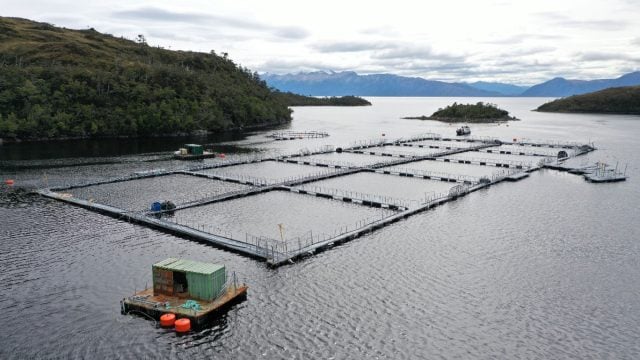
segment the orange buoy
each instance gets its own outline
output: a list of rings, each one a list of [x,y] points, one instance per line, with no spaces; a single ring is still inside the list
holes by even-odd
[[[5,184],[8,185],[14,185],[14,180],[10,179],[6,179],[8,180],[5,180]]]
[[[176,320],[174,319],[176,318],[175,314],[171,313],[165,313],[167,314],[163,314],[160,318],[160,325],[163,327],[172,327],[174,324]]]
[[[182,318],[175,321],[175,328],[176,332],[181,333],[187,332],[191,330],[190,320],[186,318]]]

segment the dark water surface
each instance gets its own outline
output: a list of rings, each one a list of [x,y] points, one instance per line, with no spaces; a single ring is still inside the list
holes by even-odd
[[[235,359],[324,358],[469,358],[640,359],[640,187],[637,155],[640,151],[640,117],[627,116],[549,114],[530,112],[546,99],[502,98],[488,99],[523,120],[505,125],[473,125],[473,134],[514,138],[594,141],[599,150],[578,161],[629,162],[628,182],[593,185],[574,175],[547,170],[538,171],[520,182],[497,184],[292,265],[271,269],[262,262],[54,201],[43,199],[15,189],[101,179],[153,168],[178,168],[186,165],[166,155],[183,141],[140,146],[126,142],[102,142],[100,147],[49,144],[0,146],[0,179],[17,179],[15,188],[0,187],[0,306],[3,310],[3,324],[0,328],[0,358],[231,358]],[[151,282],[151,264],[170,256],[223,263],[250,285],[248,298],[205,330],[183,336],[155,327],[152,321],[119,314],[119,300]],[[394,138],[429,131],[451,136],[456,127],[430,121],[400,120],[404,116],[425,115],[454,101],[473,102],[477,99],[418,98],[372,98],[373,106],[364,108],[296,108],[291,129],[328,131],[332,136],[320,140],[270,141],[260,132],[224,140],[219,145],[234,157],[233,151],[266,154],[316,148],[324,144],[344,145],[358,139],[380,136]],[[269,221],[265,212],[272,206],[271,216],[292,212],[296,220],[304,210],[293,193],[283,196],[295,198],[295,210],[265,197],[258,210],[244,203],[240,211],[253,225]],[[310,227],[347,220],[338,211],[325,219],[313,212]],[[142,191],[138,200],[122,195],[116,200],[134,207],[143,206],[149,196]],[[128,191],[135,197],[137,184]],[[475,166],[468,175],[479,175]]]

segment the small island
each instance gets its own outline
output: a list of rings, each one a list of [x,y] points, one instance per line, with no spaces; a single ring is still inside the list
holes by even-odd
[[[368,106],[372,104],[365,99],[355,96],[329,97],[318,97],[306,96],[288,92],[276,92],[277,98],[284,104],[288,106]]]
[[[544,104],[538,107],[535,111],[546,112],[575,113],[625,114],[636,115],[640,115],[640,86],[610,88],[586,94],[572,96],[555,100]]]
[[[475,104],[459,104],[454,102],[453,104],[446,107],[444,109],[440,108],[430,116],[425,116],[403,117],[403,119],[432,120],[453,123],[492,123],[519,120],[509,115],[508,111],[499,108],[494,104],[479,102]]]

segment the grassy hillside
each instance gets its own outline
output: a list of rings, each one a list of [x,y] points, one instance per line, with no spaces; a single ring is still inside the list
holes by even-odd
[[[193,52],[171,51],[147,45],[142,36],[133,41],[102,34],[94,30],[70,30],[22,19],[0,17],[0,138],[46,138],[112,136],[142,136],[224,130],[291,121],[290,111],[255,73],[235,64],[225,56]]]
[[[372,104],[365,99],[355,96],[329,97],[325,97],[319,98],[300,95],[289,92],[275,92],[280,101],[289,106],[367,106]]]
[[[611,88],[586,94],[573,96],[549,102],[538,107],[537,111],[550,112],[583,113],[598,113],[621,114],[636,114],[640,115],[640,86],[631,86],[629,87],[623,87]]]

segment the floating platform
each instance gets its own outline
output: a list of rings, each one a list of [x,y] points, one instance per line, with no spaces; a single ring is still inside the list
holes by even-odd
[[[317,131],[279,131],[271,134],[267,136],[273,138],[278,141],[285,140],[294,140],[312,138],[322,138],[330,136],[327,132]]]
[[[586,165],[572,166],[558,163],[554,164],[545,164],[544,167],[556,170],[566,171],[572,174],[581,175],[589,182],[597,183],[618,182],[627,180],[626,171],[626,167],[624,172],[619,171],[617,166],[614,168],[605,163],[599,162],[591,165]]]
[[[585,179],[589,181],[590,182],[598,183],[615,182],[625,181],[627,177],[626,176],[622,174],[617,174],[615,173],[607,174],[587,173],[583,175]]]
[[[133,295],[121,300],[121,310],[122,314],[141,313],[158,321],[163,314],[170,313],[176,314],[176,318],[189,318],[193,327],[201,327],[209,323],[221,313],[230,307],[246,299],[248,286],[244,285],[234,286],[230,284],[227,288],[226,293],[211,302],[198,301],[201,310],[195,310],[192,308],[183,308],[182,306],[188,299],[181,297],[162,295],[153,295],[154,292],[152,288],[147,289],[137,292]]]
[[[505,178],[506,181],[510,181],[513,182],[521,180],[529,176],[529,173],[527,172],[519,172],[510,175]]]
[[[197,160],[209,158],[213,158],[217,156],[217,154],[215,153],[205,151],[201,154],[181,154],[180,151],[176,151],[175,153],[174,151],[173,157],[180,160]]]
[[[133,177],[123,177],[106,181],[37,190],[41,195],[115,217],[203,242],[266,261],[269,265],[279,266],[332,246],[358,237],[420,212],[459,198],[469,193],[503,181],[516,181],[527,177],[529,172],[536,171],[542,166],[560,169],[559,163],[551,164],[543,159],[535,164],[507,159],[499,153],[495,159],[477,158],[459,158],[452,155],[496,148],[507,143],[491,138],[470,137],[466,139],[443,138],[436,134],[424,134],[412,137],[393,140],[379,139],[356,142],[350,147],[331,148],[325,147],[316,151],[307,150],[275,157],[197,166],[184,170],[140,174]],[[168,175],[180,174],[253,185],[247,189],[200,197],[188,202],[177,204],[177,209],[191,208],[272,191],[285,191],[298,193],[302,196],[314,196],[366,206],[393,209],[392,215],[388,215],[388,209],[370,219],[362,219],[351,225],[347,224],[333,231],[328,230],[319,234],[310,232],[295,238],[273,239],[262,235],[256,236],[249,233],[232,234],[209,223],[199,223],[185,219],[180,224],[168,216],[157,216],[146,211],[129,211],[64,194],[64,190],[95,185]],[[389,197],[379,201],[380,193],[366,194],[356,188],[340,190],[332,189],[321,189],[310,191],[316,181],[352,175],[365,172],[381,173],[386,176],[418,177],[425,181],[451,182],[452,187],[445,193],[434,193],[412,203]],[[202,173],[202,170],[262,162],[264,161],[293,162],[312,167],[334,167],[335,171],[262,183],[241,178],[230,169],[225,176]],[[386,157],[387,161],[364,161],[360,164],[339,163],[314,159],[313,156],[348,153],[352,156],[360,156],[367,159],[385,146],[400,145],[405,146],[429,140],[473,143],[468,147],[440,146],[439,150],[428,154],[403,157]],[[412,170],[406,171],[388,168],[414,163],[421,161],[434,161],[497,167],[500,171],[493,176],[473,177]],[[154,316],[160,316],[167,309],[159,309],[158,303],[166,303],[163,299],[136,297],[150,295],[145,293],[128,298],[128,306],[142,306],[156,312]],[[584,154],[595,149],[592,145],[577,145],[586,152],[571,152],[571,157]],[[609,176],[605,179],[594,177],[595,182],[622,181]],[[552,143],[555,147],[576,146],[568,143]],[[531,146],[552,144],[548,142],[536,144],[528,142]],[[365,154],[352,155],[359,150]],[[184,146],[200,146],[195,144],[188,144]]]

